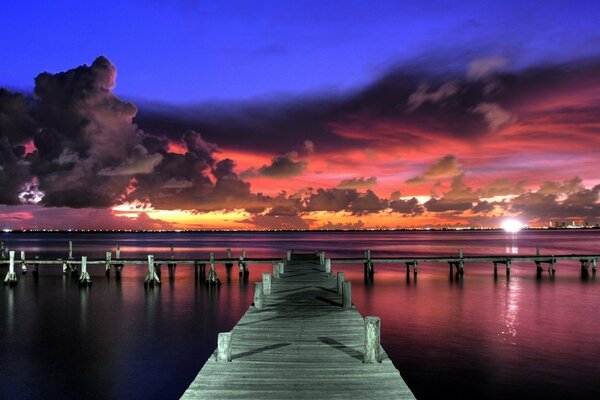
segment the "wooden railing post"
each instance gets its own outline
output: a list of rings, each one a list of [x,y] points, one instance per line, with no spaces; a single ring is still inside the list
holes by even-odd
[[[325,261],[325,272],[329,274],[331,274],[331,259],[329,258],[328,257]]]
[[[254,299],[254,305],[256,309],[261,309],[263,306],[263,286],[262,282],[255,282]]]
[[[271,293],[271,274],[267,273],[263,273],[262,276],[263,294],[266,295],[270,295]]]
[[[376,316],[368,316],[364,318],[364,333],[365,337],[364,342],[364,364],[380,363],[380,318]]]
[[[232,358],[231,359],[232,351],[232,332],[223,332],[218,334],[217,355],[217,361],[221,361],[230,362]]]
[[[338,293],[342,293],[342,285],[344,281],[345,277],[345,273],[343,272],[338,272],[337,275],[337,291]]]
[[[351,309],[352,305],[351,284],[352,283],[348,281],[344,281],[342,284],[342,305],[343,309]]]

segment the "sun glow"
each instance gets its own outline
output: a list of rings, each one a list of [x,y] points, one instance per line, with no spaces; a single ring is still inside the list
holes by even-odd
[[[504,221],[503,222],[501,226],[506,232],[509,232],[514,233],[520,231],[524,226],[521,222],[515,219],[508,219]]]

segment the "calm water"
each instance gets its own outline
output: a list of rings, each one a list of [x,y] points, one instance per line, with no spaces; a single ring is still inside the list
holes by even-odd
[[[374,282],[365,282],[361,265],[334,265],[334,270],[343,270],[352,282],[354,301],[362,315],[379,315],[382,320],[382,343],[417,398],[493,398],[522,397],[543,399],[600,398],[600,284],[594,275],[582,276],[578,262],[559,262],[554,279],[545,273],[537,277],[533,263],[514,263],[509,279],[502,270],[494,280],[491,264],[467,264],[462,280],[450,275],[446,264],[421,264],[418,279],[406,277],[404,265],[376,265]],[[179,265],[174,281],[168,278],[167,268],[163,267],[163,286],[149,290],[143,288],[144,267],[125,266],[121,280],[105,278],[103,266],[89,266],[94,285],[89,289],[79,289],[76,278],[63,277],[60,266],[41,267],[38,280],[30,273],[19,276],[16,288],[0,287],[0,399],[52,398],[69,399],[178,399],[215,348],[217,332],[230,330],[252,302],[253,284],[271,266],[250,265],[249,282],[239,281],[236,267],[228,274],[224,265],[216,266],[223,285],[217,290],[194,284],[193,267]],[[0,234],[11,249],[44,256],[66,257],[68,240],[74,240],[74,256],[101,257],[119,241],[123,256],[166,256],[173,242],[177,257],[206,257],[209,250],[223,257],[226,248],[231,248],[237,256],[244,247],[250,256],[283,256],[287,248],[310,251],[323,248],[329,257],[359,256],[362,249],[371,248],[374,257],[396,254],[437,255],[455,254],[460,246],[466,254],[533,254],[539,245],[543,254],[600,253],[600,231],[526,231],[513,236],[500,232],[462,232],[274,233],[72,234]],[[1,266],[2,278],[8,267]]]

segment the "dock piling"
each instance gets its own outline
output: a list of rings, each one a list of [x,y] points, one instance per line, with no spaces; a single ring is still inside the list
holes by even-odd
[[[271,293],[271,274],[267,273],[263,273],[262,276],[263,294],[266,295],[270,295]]]
[[[376,316],[366,316],[364,319],[364,334],[365,338],[364,349],[364,358],[363,362],[366,364],[380,363],[380,318]]]
[[[245,249],[242,254],[243,255],[239,257],[238,266],[239,270],[239,274],[240,276],[243,275],[245,276],[249,274],[249,272],[248,265],[246,261],[244,261],[245,255]]]
[[[275,279],[279,279],[280,277],[280,272],[279,263],[274,263],[272,269],[273,267],[273,278]]]
[[[345,277],[345,273],[343,272],[338,272],[337,275],[337,292],[341,294],[342,292],[342,285],[344,281]]]
[[[148,255],[148,272],[145,278],[144,282],[145,286],[149,286],[160,285],[161,282],[155,271],[154,264],[154,256],[152,255]]]
[[[109,251],[108,250],[105,254],[105,274],[108,276],[110,276],[111,264],[112,253]]]
[[[329,258],[328,257],[325,261],[325,272],[329,274],[331,274],[332,270],[331,265],[331,259]]]
[[[348,281],[344,281],[342,284],[342,305],[343,309],[351,309],[352,305],[351,284],[352,283]]]
[[[255,308],[260,309],[262,309],[263,305],[263,283],[261,282],[255,282],[254,299],[254,304]]]
[[[34,263],[33,266],[32,273],[37,279],[39,272],[39,263]],[[39,256],[35,256],[35,260],[39,260]]]
[[[291,256],[292,252],[293,251],[289,250],[288,249],[286,259],[287,261],[291,261]]]
[[[5,245],[3,241],[0,241],[0,257],[1,259],[5,259],[6,258],[6,254]]]
[[[174,257],[174,249],[173,244],[170,244],[170,258],[171,262],[167,264],[168,268],[169,276],[170,278],[174,278],[174,276],[176,269],[176,265],[174,261],[173,263]]]
[[[26,274],[27,270],[27,266],[25,260],[25,251],[21,251],[20,253],[21,259],[21,266],[22,274]]]
[[[16,275],[14,271],[14,260],[15,252],[13,251],[9,251],[9,270],[6,275],[4,280],[4,284],[6,285],[13,286],[17,284],[17,279]]]
[[[213,285],[219,285],[220,281],[217,275],[215,266],[214,257],[213,259],[212,254],[211,252],[210,263],[210,268],[208,274],[208,284]]]
[[[87,256],[82,256],[81,261],[81,271],[79,281],[79,285],[82,286],[89,286],[93,283],[92,282],[91,278],[87,270]]]
[[[231,362],[232,346],[232,332],[222,332],[218,334],[217,355],[217,361]]]
[[[374,272],[374,265],[371,260],[371,250],[365,250],[364,255],[365,256],[364,269],[365,275],[372,275]]]

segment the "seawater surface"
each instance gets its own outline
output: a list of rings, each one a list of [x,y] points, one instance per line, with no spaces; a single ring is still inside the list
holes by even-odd
[[[365,280],[361,264],[334,264],[334,271],[343,271],[352,282],[354,301],[362,315],[379,315],[382,321],[382,344],[418,399],[453,398],[477,398],[600,399],[600,284],[593,273],[582,274],[578,261],[558,262],[556,275],[537,274],[533,262],[514,263],[508,278],[502,265],[495,280],[491,263],[467,264],[462,278],[450,273],[447,263],[420,263],[418,277],[406,274],[404,265],[376,263],[374,280]],[[230,330],[252,302],[253,284],[272,266],[251,264],[249,280],[239,279],[236,267],[229,271],[221,264],[216,268],[223,285],[215,290],[194,282],[193,267],[181,264],[171,280],[164,265],[162,270],[163,284],[158,288],[144,289],[145,266],[126,265],[120,280],[105,277],[104,266],[89,266],[93,281],[91,288],[79,289],[76,277],[62,276],[61,266],[41,266],[39,277],[19,274],[16,288],[0,287],[0,399],[178,399],[215,348],[217,333]],[[364,249],[371,249],[373,256],[410,255],[450,255],[462,248],[465,255],[498,254],[534,254],[537,245],[543,254],[600,253],[600,230],[563,230],[559,231],[522,231],[514,235],[496,231],[404,232],[234,233],[2,233],[0,237],[11,249],[42,257],[66,257],[69,239],[74,243],[74,257],[101,258],[119,242],[123,257],[168,256],[171,242],[178,258],[206,257],[210,250],[221,258],[229,247],[237,257],[244,248],[250,257],[283,257],[287,248],[302,251],[325,250],[328,257],[360,257]],[[8,266],[1,266],[3,278]]]

